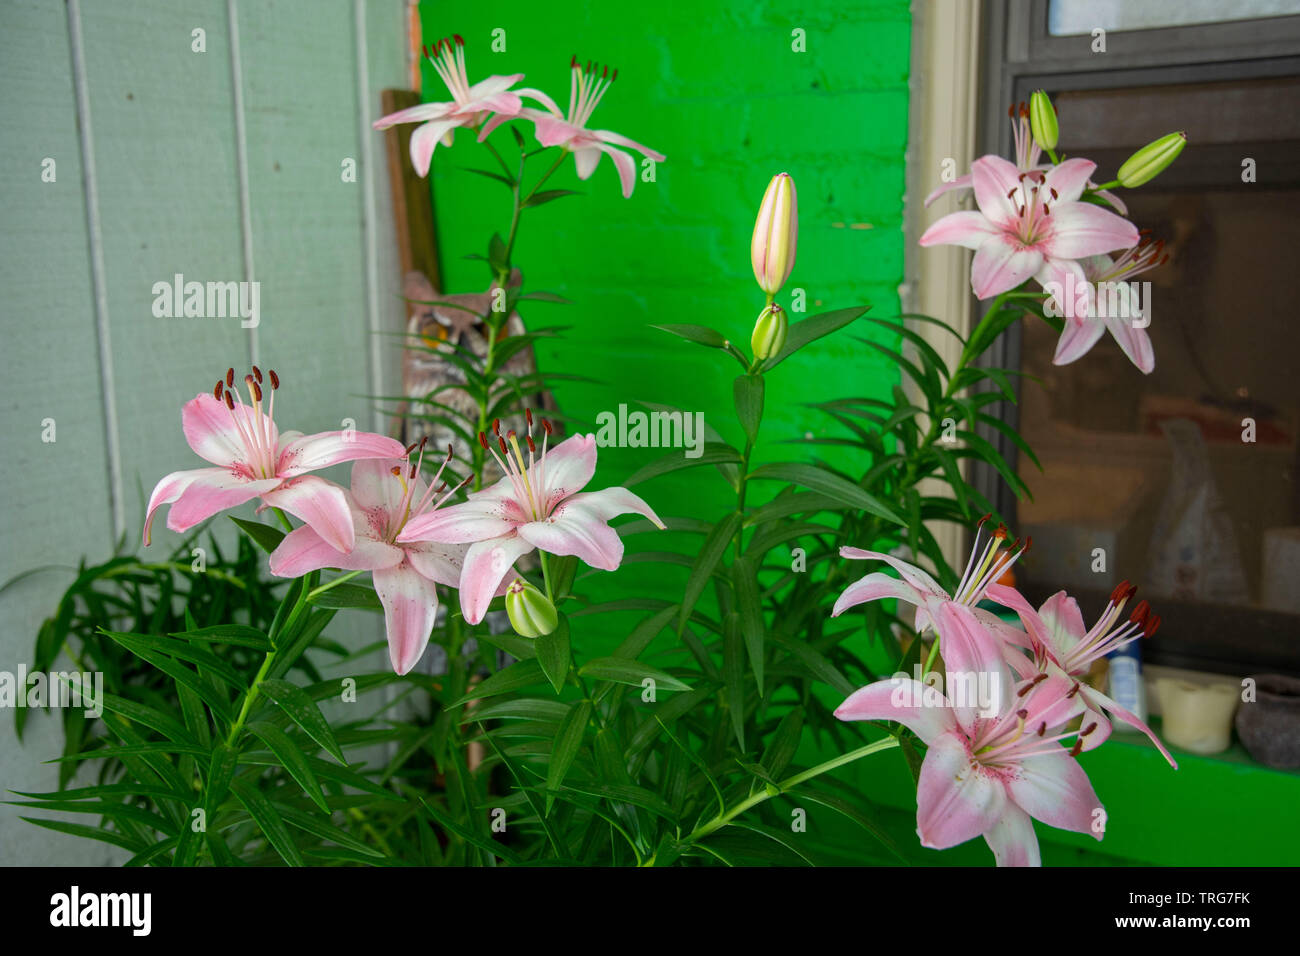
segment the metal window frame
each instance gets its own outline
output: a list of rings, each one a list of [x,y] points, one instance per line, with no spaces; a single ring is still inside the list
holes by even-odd
[[[1091,53],[1091,35],[1056,37],[1047,33],[1048,0],[985,0],[981,42],[985,58],[981,71],[979,154],[1011,155],[1012,139],[1006,104],[1026,100],[1034,89],[1057,91],[1144,87],[1184,83],[1300,75],[1300,16],[1129,31],[1106,31],[1106,54]],[[1180,638],[1170,634],[1150,656],[1153,661],[1206,670],[1221,670],[1235,659],[1238,667],[1266,667],[1300,676],[1300,655],[1281,655],[1277,647],[1259,655],[1204,632]],[[1010,522],[1016,519],[1017,499],[991,466],[976,462],[969,480]],[[1021,329],[1017,322],[984,354],[984,365],[1017,370],[1021,365]],[[1018,450],[1002,433],[984,427],[980,431],[1014,468],[1018,466]],[[1200,615],[1185,615],[1185,620],[1226,623],[1244,609],[1219,609],[1197,604]],[[1177,172],[1181,185],[1209,185],[1205,164]],[[1015,428],[1019,427],[1018,405],[999,401],[988,410]],[[1294,175],[1286,176],[1300,186],[1300,157],[1296,157]],[[978,303],[976,315],[984,315],[987,307]],[[1022,385],[1013,383],[1019,400]]]

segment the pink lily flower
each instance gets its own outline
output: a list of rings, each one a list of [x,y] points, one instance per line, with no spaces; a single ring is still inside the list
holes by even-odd
[[[950,603],[940,607],[938,623],[945,645],[960,634],[962,643],[983,656],[969,661],[980,673],[1005,677],[1007,688],[991,717],[952,701],[935,688],[908,678],[893,678],[873,683],[851,694],[834,713],[841,720],[899,721],[917,734],[928,747],[918,780],[918,834],[923,846],[942,850],[983,835],[999,866],[1039,866],[1042,862],[1031,818],[1062,829],[1103,837],[1093,825],[1104,811],[1087,776],[1074,759],[1095,727],[1087,724],[1078,732],[1062,729],[1081,712],[1069,678],[1039,674],[1011,689],[1010,675],[999,655],[996,638],[986,632],[969,608]],[[1076,739],[1069,751],[1059,743],[1072,735]]]
[[[1075,315],[1065,323],[1053,360],[1056,365],[1070,364],[1088,352],[1108,330],[1131,362],[1146,375],[1154,370],[1154,351],[1145,324],[1137,324],[1143,317],[1143,309],[1136,289],[1129,280],[1169,260],[1163,253],[1163,241],[1144,240],[1116,257],[1102,255],[1085,258],[1080,263],[1086,279],[1094,288],[1093,305],[1084,316]],[[1107,295],[1105,308],[1100,303],[1100,294],[1103,284],[1117,292],[1119,300]]]
[[[452,145],[455,129],[462,127],[478,127],[492,112],[504,118],[514,117],[522,107],[519,91],[513,93],[509,88],[523,78],[523,74],[493,75],[473,85],[469,83],[466,70],[463,38],[457,35],[450,39],[441,39],[434,47],[431,55],[426,47],[424,54],[447,87],[452,97],[450,102],[420,104],[385,116],[373,123],[373,129],[383,130],[400,123],[417,122],[423,124],[411,134],[410,153],[412,164],[420,177],[427,176],[434,150],[440,140],[446,147]]]
[[[1021,102],[1018,111],[1014,103],[1007,111],[1012,120],[1013,134],[1015,146],[1016,165],[1020,172],[1046,172],[1052,164],[1040,162],[1042,150],[1033,137],[1030,126],[1030,114],[1028,104]],[[955,190],[966,190],[972,188],[972,178],[969,173],[950,182],[942,184],[925,199],[924,204],[927,208],[942,195]],[[1127,214],[1126,206],[1116,193],[1106,190],[1097,190],[1095,185],[1090,179],[1087,188],[1106,201],[1121,214]]]
[[[597,455],[594,435],[575,435],[548,451],[549,422],[542,420],[544,434],[540,456],[532,437],[532,414],[528,411],[527,460],[513,430],[501,437],[498,421],[493,428],[501,454],[491,447],[485,434],[480,434],[480,443],[493,454],[505,475],[493,486],[470,495],[464,503],[412,518],[397,539],[399,543],[422,541],[469,544],[459,585],[461,604],[466,620],[473,625],[481,621],[491,600],[516,559],[536,549],[559,555],[576,555],[592,567],[612,571],[619,567],[625,546],[607,521],[624,513],[640,513],[661,529],[665,527],[648,505],[636,495],[621,487],[580,493],[594,475]]]
[[[537,139],[543,147],[562,146],[573,153],[578,178],[585,181],[593,174],[602,154],[608,154],[617,168],[624,198],[631,198],[636,177],[636,165],[633,157],[619,147],[634,149],[657,162],[666,161],[664,155],[614,132],[588,129],[587,124],[594,110],[617,77],[617,71],[588,62],[584,69],[574,56],[571,62],[571,94],[568,114],[563,113],[549,96],[537,90],[520,91],[545,106],[545,111],[524,107],[517,114],[534,122]],[[510,117],[498,115],[493,117],[484,129],[484,135]]]
[[[1084,159],[1070,159],[1043,172],[1022,172],[1013,164],[997,156],[986,156],[973,162],[971,177],[979,211],[960,211],[944,216],[922,234],[920,245],[954,244],[975,250],[971,274],[972,288],[978,298],[985,299],[1014,289],[1031,277],[1048,289],[1080,288],[1086,293],[1088,310],[1094,305],[1091,287],[1077,259],[1135,246],[1139,238],[1136,226],[1114,213],[1079,199],[1096,164]],[[1074,315],[1076,308],[1074,302],[1052,293],[1062,315]]]
[[[187,441],[195,453],[217,467],[173,472],[159,481],[149,499],[143,533],[144,545],[150,544],[152,519],[159,506],[170,504],[167,527],[180,533],[224,510],[259,497],[263,506],[283,509],[311,526],[337,549],[350,552],[354,544],[353,527],[343,490],[327,480],[306,474],[338,463],[360,459],[393,457],[404,452],[400,442],[374,433],[334,431],[305,436],[300,432],[279,432],[273,419],[274,394],[280,383],[273,369],[268,374],[271,393],[268,409],[263,413],[263,373],[255,367],[245,378],[250,404],[245,404],[234,385],[234,370],[230,368],[211,394],[200,394],[182,408],[182,426]]]
[[[390,661],[396,674],[406,674],[419,660],[427,646],[438,610],[437,583],[453,587],[458,583],[466,548],[460,545],[440,545],[427,542],[397,543],[397,536],[413,518],[433,512],[458,489],[437,488],[440,476],[451,458],[450,452],[427,485],[420,473],[424,443],[414,464],[406,453],[399,458],[360,461],[353,465],[348,503],[357,545],[349,552],[340,551],[309,526],[300,527],[286,536],[270,557],[270,570],[279,577],[297,577],[326,567],[357,571],[371,571],[376,591],[384,608]]]
[[[1030,541],[1021,546],[1018,539],[1004,551],[1003,545],[1009,534],[1001,524],[991,533],[981,549],[982,529],[989,516],[980,519],[968,564],[954,594],[949,595],[931,575],[921,568],[888,554],[845,546],[840,549],[841,557],[884,561],[901,575],[901,580],[881,572],[872,572],[847,587],[836,601],[832,611],[833,618],[855,606],[874,600],[896,599],[916,607],[914,629],[919,636],[933,627],[942,607],[951,604],[970,608],[983,625],[1012,645],[1025,647],[1029,644],[1024,634],[986,610],[976,607],[985,597],[986,590],[1006,572],[1029,549]],[[1015,657],[1024,660],[1023,655],[1017,653]]]
[[[1160,625],[1160,616],[1151,614],[1146,600],[1141,601],[1128,618],[1121,617],[1124,607],[1137,590],[1125,580],[1112,593],[1109,602],[1094,627],[1087,629],[1076,601],[1061,591],[1048,598],[1037,612],[1016,589],[993,585],[988,589],[988,598],[1017,612],[1030,637],[1039,667],[1069,678],[1076,684],[1085,712],[1084,723],[1096,723],[1098,731],[1089,737],[1083,749],[1093,750],[1108,738],[1112,729],[1106,711],[1147,735],[1175,770],[1177,763],[1149,726],[1108,696],[1082,682],[1095,661],[1139,638],[1152,636]]]

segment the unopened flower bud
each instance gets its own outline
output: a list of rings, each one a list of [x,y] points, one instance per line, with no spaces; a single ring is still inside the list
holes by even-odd
[[[1046,91],[1038,90],[1031,95],[1030,104],[1030,125],[1033,138],[1043,150],[1050,151],[1055,150],[1059,136],[1059,128],[1057,116]]]
[[[1117,178],[1121,185],[1127,188],[1134,188],[1151,180],[1170,165],[1186,145],[1186,135],[1182,132],[1174,132],[1166,135],[1152,142],[1135,152],[1119,169]]]
[[[774,176],[765,193],[755,225],[751,246],[751,255],[753,270],[759,285],[768,296],[774,296],[786,282],[794,266],[796,255],[798,225],[796,189],[792,178],[786,172]]]
[[[512,626],[519,637],[534,638],[552,633],[558,625],[558,615],[554,604],[535,586],[519,577],[510,585],[505,596],[505,607]]]
[[[788,323],[785,311],[779,304],[774,303],[763,309],[756,321],[751,338],[751,345],[755,361],[765,361],[779,353],[783,347],[786,339]]]

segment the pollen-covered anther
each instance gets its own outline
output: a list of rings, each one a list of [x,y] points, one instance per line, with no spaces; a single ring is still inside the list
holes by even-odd
[[[260,384],[263,382],[263,375],[258,366],[254,365],[252,367],[252,372],[257,383]]]
[[[1092,722],[1081,731],[1078,736],[1081,738],[1086,737],[1096,730],[1098,725],[1097,722]]]
[[[1077,757],[1082,751],[1083,747],[1083,743],[1082,739],[1077,739],[1069,752],[1070,757]]]
[[[227,388],[233,388],[235,373],[233,367],[228,369],[225,380]]]
[[[490,450],[486,435],[484,432],[480,431],[478,436],[480,445],[482,446],[485,451]]]
[[[218,380],[213,391],[213,395],[216,400],[221,401],[223,396],[224,381]]]
[[[268,375],[270,379],[272,390],[278,390],[280,383],[279,378],[274,369],[268,370]]]

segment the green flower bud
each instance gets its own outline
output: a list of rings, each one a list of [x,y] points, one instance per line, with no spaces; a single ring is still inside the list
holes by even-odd
[[[1045,91],[1037,90],[1030,97],[1030,125],[1033,138],[1042,149],[1050,152],[1056,148],[1059,136],[1059,125],[1053,105]]]
[[[763,309],[756,321],[751,338],[751,344],[755,361],[765,361],[779,353],[784,345],[787,333],[788,323],[785,311],[779,304],[774,303]]]
[[[510,585],[505,596],[505,607],[512,626],[519,637],[534,638],[551,633],[558,626],[558,613],[553,603],[535,586],[519,577]]]
[[[1170,165],[1186,145],[1186,134],[1182,132],[1174,132],[1166,135],[1152,142],[1135,152],[1120,168],[1117,175],[1118,183],[1127,188],[1134,188],[1151,180]]]

